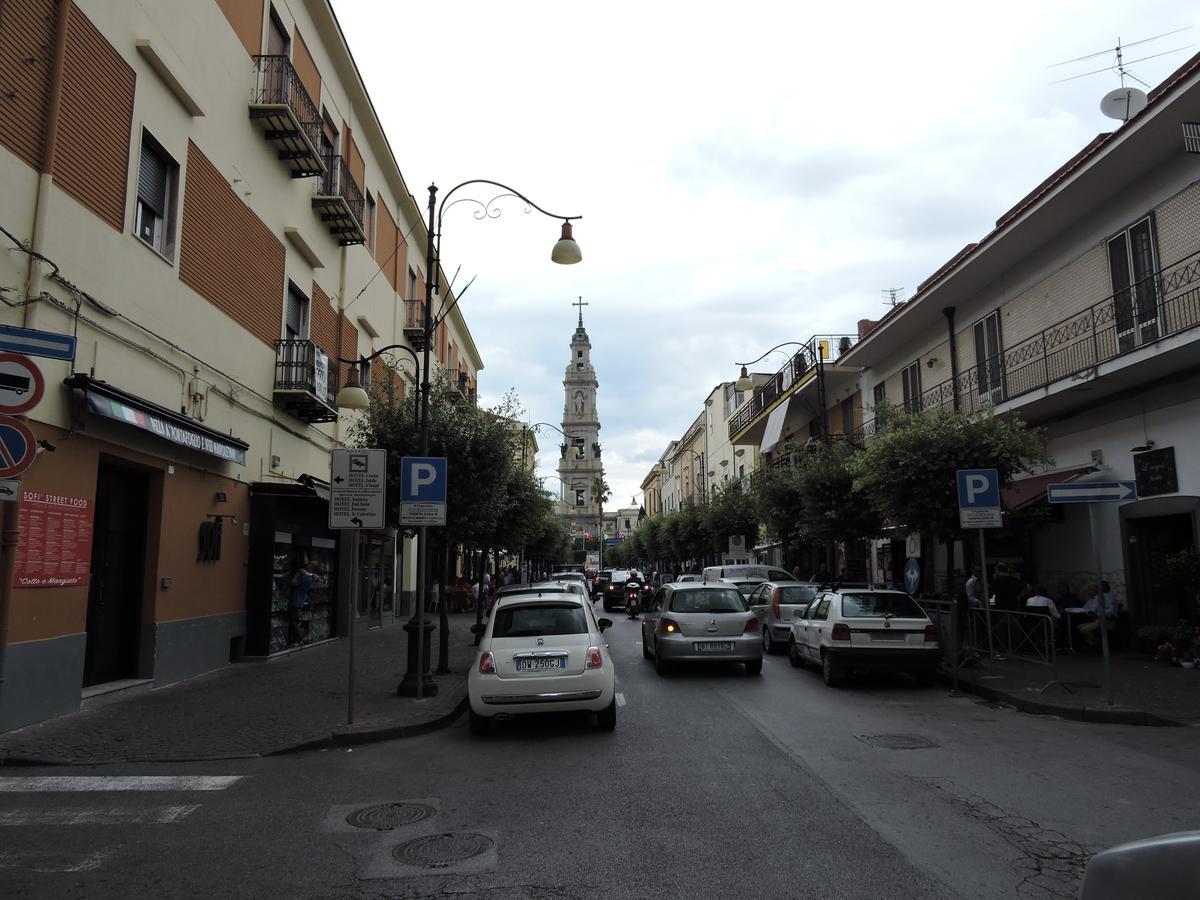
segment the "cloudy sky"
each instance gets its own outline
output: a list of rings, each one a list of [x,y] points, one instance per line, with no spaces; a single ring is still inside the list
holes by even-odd
[[[533,422],[562,423],[564,370],[580,294],[597,372],[604,458],[615,504],[626,505],[668,442],[683,435],[713,385],[736,377],[735,361],[754,358],[779,341],[854,331],[856,320],[883,313],[882,288],[901,287],[906,295],[1093,137],[1117,124],[1099,113],[1098,100],[1121,82],[1110,72],[1052,85],[1051,81],[1107,67],[1112,53],[1057,68],[1050,65],[1200,23],[1195,8],[1174,2],[1010,2],[1000,7],[953,3],[633,3],[491,2],[381,3],[376,0],[332,0],[410,189],[423,207],[430,181],[445,189],[472,177],[503,181],[557,215],[583,215],[575,230],[585,261],[569,268],[548,262],[559,225],[509,200],[497,220],[476,221],[465,203],[446,213],[442,265],[462,283],[477,278],[461,302],[486,366],[479,381],[485,405],[515,387]],[[1198,50],[1200,27],[1127,49],[1126,61],[1187,46],[1191,49],[1128,65],[1134,74],[1154,86]],[[556,471],[558,434],[542,429],[539,474]],[[777,354],[756,368],[778,368]]]

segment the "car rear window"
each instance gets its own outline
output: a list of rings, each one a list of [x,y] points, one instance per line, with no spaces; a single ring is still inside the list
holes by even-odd
[[[748,609],[740,593],[734,589],[705,589],[693,591],[681,591],[674,594],[669,607],[671,611],[683,613],[726,613],[742,612]]]
[[[761,582],[761,580],[752,580],[750,581],[735,581],[733,582],[742,595],[748,597]]]
[[[925,614],[918,604],[906,594],[898,593],[848,593],[842,595],[842,616],[846,618],[883,617],[926,618]]]
[[[577,603],[514,605],[502,607],[495,614],[495,622],[492,634],[493,638],[505,638],[550,635],[581,634],[588,632],[587,622],[584,611]]]
[[[780,586],[776,588],[780,593],[780,602],[783,604],[806,604],[811,602],[816,596],[816,590],[813,586]]]

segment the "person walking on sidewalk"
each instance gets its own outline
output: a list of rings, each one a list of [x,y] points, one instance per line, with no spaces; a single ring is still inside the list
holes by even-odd
[[[313,564],[308,558],[304,558],[290,581],[288,626],[289,624],[288,646],[303,643],[303,636],[301,626],[301,619],[302,611],[308,602],[308,597],[315,577],[311,569]]]
[[[971,608],[983,608],[983,587],[978,566],[973,566],[970,575],[965,584],[965,592],[968,606]]]

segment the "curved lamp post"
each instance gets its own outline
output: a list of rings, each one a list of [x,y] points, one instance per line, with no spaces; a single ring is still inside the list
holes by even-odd
[[[753,390],[753,383],[747,370],[747,366],[753,365],[765,358],[769,354],[786,346],[798,346],[802,347],[806,346],[803,342],[791,341],[787,341],[779,344],[763,353],[760,357],[748,362],[734,364],[741,367],[740,375],[735,384],[735,390],[741,392],[748,392]]]
[[[573,238],[571,223],[582,216],[561,216],[540,207],[523,194],[502,183],[486,179],[471,179],[460,183],[445,193],[439,205],[437,184],[429,185],[426,255],[426,286],[423,319],[423,359],[421,365],[420,441],[419,456],[427,456],[429,448],[430,351],[434,321],[432,313],[433,296],[438,291],[440,272],[440,250],[443,216],[450,198],[459,190],[470,185],[491,185],[504,191],[485,203],[476,199],[465,197],[454,203],[468,201],[481,207],[475,214],[477,220],[497,218],[501,210],[492,206],[497,200],[514,196],[547,217],[562,220],[561,236],[550,252],[551,262],[570,266],[583,260],[580,248]],[[408,635],[408,650],[405,675],[397,687],[398,695],[419,697],[437,694],[437,687],[429,673],[429,646],[433,623],[424,619],[428,591],[427,576],[427,526],[420,525],[417,532],[417,601],[415,615],[403,626]],[[457,297],[438,318],[443,319],[457,303]]]
[[[407,345],[393,344],[376,351],[368,356],[361,356],[356,360],[337,358],[338,362],[352,366],[349,372],[346,385],[339,390],[335,402],[337,409],[364,410],[369,407],[369,394],[360,384],[360,373],[371,361],[385,353],[395,350],[406,352],[412,357],[416,371],[416,377],[419,385],[421,378],[421,363],[415,352]],[[418,424],[416,417],[419,410],[414,403],[414,424]]]

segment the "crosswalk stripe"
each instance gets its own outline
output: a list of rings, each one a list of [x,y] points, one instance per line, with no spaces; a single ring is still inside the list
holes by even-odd
[[[181,821],[198,809],[200,804],[159,806],[139,809],[114,807],[47,809],[23,808],[0,810],[0,826],[116,825],[141,824],[172,824]]]
[[[241,780],[245,776],[20,776],[0,779],[0,792],[17,793],[52,792],[110,792],[133,791],[209,791],[224,790]]]

